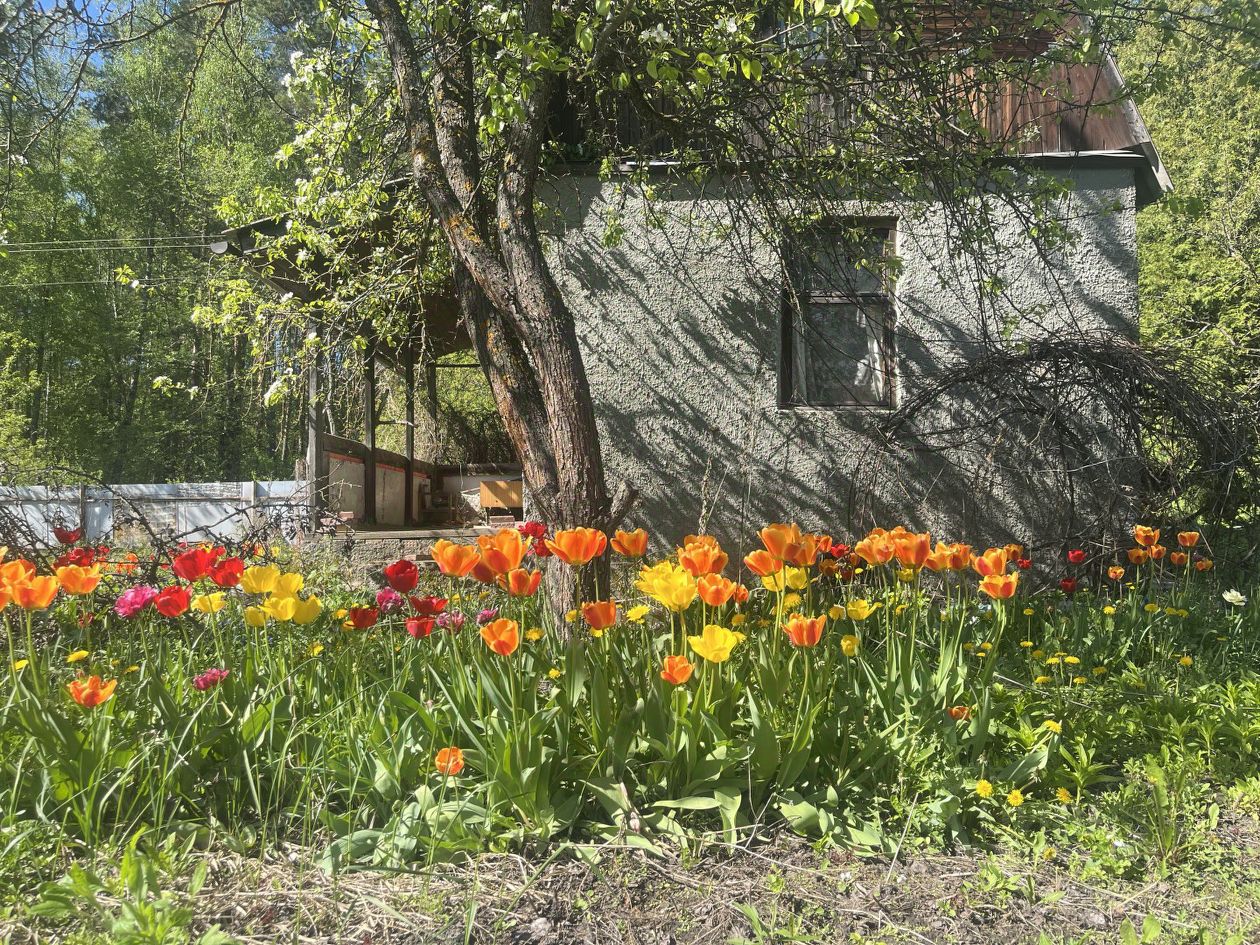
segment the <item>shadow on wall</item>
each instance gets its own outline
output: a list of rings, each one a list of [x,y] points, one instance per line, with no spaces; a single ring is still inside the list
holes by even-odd
[[[718,195],[681,187],[646,209],[630,200],[620,210],[621,240],[606,247],[605,228],[616,206],[596,179],[574,177],[557,181],[558,220],[552,242],[553,270],[576,318],[596,406],[610,480],[629,479],[642,493],[632,518],[668,544],[695,530],[709,531],[740,548],[765,521],[790,520],[840,536],[900,522],[968,542],[1046,544],[1102,526],[1122,516],[1131,447],[1119,442],[1084,391],[1079,409],[1049,429],[1003,407],[1000,391],[954,391],[895,437],[878,432],[888,409],[783,408],[779,402],[778,369],[783,283],[777,244],[738,230],[729,204]],[[930,213],[901,234],[898,249],[905,262],[897,284],[897,388],[903,397],[947,364],[969,356],[996,319],[1011,319],[1020,333],[1133,330],[1136,314],[1131,172],[1077,184],[1093,186],[1071,209],[1083,224],[1081,244],[1048,266],[1011,233],[1007,313],[991,312],[968,296],[966,273],[947,257],[943,224]],[[1110,212],[1128,187],[1130,212]],[[1092,203],[1106,206],[1092,215],[1081,210]]]

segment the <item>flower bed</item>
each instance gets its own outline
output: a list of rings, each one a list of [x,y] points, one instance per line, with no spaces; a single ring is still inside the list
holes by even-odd
[[[1199,534],[1183,530],[1166,549],[1156,528],[1136,527],[1134,548],[1116,558],[1069,550],[1057,585],[1034,590],[1025,549],[941,544],[902,528],[873,531],[851,546],[786,524],[761,530],[760,546],[739,558],[707,536],[692,536],[664,560],[648,561],[645,532],[549,531],[535,522],[463,545],[440,541],[432,552],[442,576],[426,576],[409,560],[391,564],[370,591],[303,574],[281,549],[182,548],[150,560],[72,545],[46,567],[16,558],[0,563],[0,599],[8,649],[8,693],[0,721],[6,810],[57,823],[68,837],[94,844],[144,829],[257,835],[322,843],[327,864],[433,862],[482,850],[612,842],[651,849],[708,840],[738,844],[773,823],[820,840],[875,850],[1065,828],[1082,807],[1109,798],[1148,805],[1149,787],[1179,771],[1182,796],[1255,769],[1260,719],[1240,706],[1257,704],[1255,609],[1242,592],[1219,592]],[[554,622],[539,598],[542,559],[553,556],[596,579],[596,591]],[[1174,856],[1178,840],[1153,832],[1152,857]]]

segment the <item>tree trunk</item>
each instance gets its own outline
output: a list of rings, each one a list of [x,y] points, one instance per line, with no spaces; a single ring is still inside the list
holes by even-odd
[[[425,77],[411,32],[396,0],[368,0],[390,57],[403,116],[411,142],[413,178],[450,243],[461,310],[510,437],[521,459],[527,489],[552,528],[609,527],[610,508],[591,395],[572,317],[548,269],[536,227],[533,206],[550,90],[548,81],[539,81],[522,118],[504,133],[504,154],[498,155],[494,205],[483,197],[482,158],[478,144],[471,29],[457,25],[434,39]],[[525,12],[527,28],[542,34],[550,30],[551,4],[545,0],[529,0]],[[432,86],[432,104],[423,97],[426,86]]]

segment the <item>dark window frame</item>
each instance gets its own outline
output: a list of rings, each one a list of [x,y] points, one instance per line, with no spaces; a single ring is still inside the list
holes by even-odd
[[[883,313],[882,364],[886,396],[879,402],[810,403],[794,396],[794,377],[798,347],[803,344],[803,339],[797,338],[794,329],[797,313],[794,304],[794,289],[801,293],[799,270],[801,256],[799,248],[801,241],[825,238],[827,234],[863,229],[881,235],[887,257],[896,254],[897,220],[891,217],[846,217],[812,227],[794,243],[785,240],[781,247],[788,274],[782,290],[780,317],[780,346],[778,370],[778,407],[785,410],[806,409],[837,411],[878,410],[896,410],[898,400],[897,383],[898,378],[896,333],[897,311],[888,270],[881,274],[882,292],[810,293],[808,298],[801,298],[801,304],[840,305],[855,305],[866,309],[881,308]]]

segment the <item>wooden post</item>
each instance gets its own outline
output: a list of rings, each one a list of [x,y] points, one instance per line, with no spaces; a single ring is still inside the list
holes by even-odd
[[[370,525],[376,523],[376,440],[375,435],[377,391],[376,360],[377,340],[374,332],[369,335],[365,355],[364,430],[364,516],[363,523]]]
[[[320,375],[324,365],[324,354],[317,354],[308,379],[307,434],[306,457],[306,475],[308,495],[309,531],[312,536],[318,533],[328,502],[328,473],[323,438],[326,428],[326,414],[320,398]]]
[[[405,350],[404,380],[405,388],[405,439],[406,477],[404,503],[404,521],[408,527],[417,524],[414,497],[415,441],[415,378],[414,347],[409,343]]]
[[[436,430],[438,415],[437,366],[435,362],[429,361],[426,365],[426,387],[427,409],[433,424],[432,428]]]

